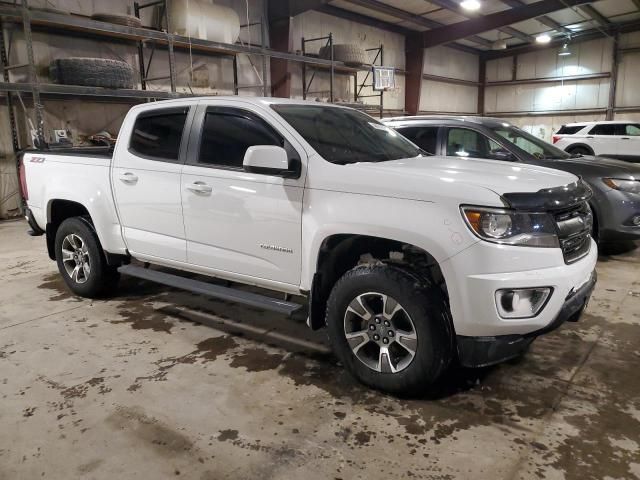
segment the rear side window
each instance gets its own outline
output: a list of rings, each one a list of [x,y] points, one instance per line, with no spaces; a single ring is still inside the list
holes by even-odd
[[[584,125],[580,125],[570,126],[564,125],[558,130],[557,134],[562,134],[571,135],[575,134],[581,130],[586,126]]]
[[[640,136],[640,124],[626,124],[625,126],[624,124],[625,130],[624,135],[631,136]]]
[[[623,125],[619,124],[598,124],[592,128],[589,132],[589,134],[594,135],[604,135],[608,136],[617,135],[622,135],[624,130]]]
[[[399,128],[398,131],[403,135],[425,151],[432,154],[436,154],[437,145],[438,127],[424,126],[419,127],[407,127]]]
[[[129,145],[129,151],[139,156],[166,161],[178,161],[180,148],[187,115],[187,109],[178,109],[152,111],[152,113],[139,115],[135,122]]]
[[[208,111],[205,117],[198,159],[197,163],[225,168],[242,168],[245,153],[250,146],[261,145],[284,146],[284,141],[280,135],[262,119],[247,111],[226,109],[222,111]]]

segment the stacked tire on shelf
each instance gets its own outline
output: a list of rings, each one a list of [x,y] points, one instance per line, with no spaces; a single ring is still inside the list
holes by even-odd
[[[116,60],[97,58],[75,58],[57,59],[51,62],[49,69],[50,78],[56,83],[68,85],[74,85],[100,87],[118,89],[130,89],[134,88],[134,71],[132,67],[125,62]]]
[[[349,66],[358,67],[369,63],[368,55],[364,48],[356,44],[333,44],[333,56],[335,61],[339,61]],[[331,49],[328,45],[320,48],[319,53],[319,57],[325,59],[331,59]]]
[[[115,89],[133,89],[135,82],[134,70],[128,63],[117,60],[98,58],[88,58],[72,57],[74,58],[56,59],[50,63],[49,74],[52,81],[60,84],[99,87]],[[93,20],[133,27],[141,28],[141,21],[137,17],[129,15],[119,15],[104,13],[97,13],[91,16]]]

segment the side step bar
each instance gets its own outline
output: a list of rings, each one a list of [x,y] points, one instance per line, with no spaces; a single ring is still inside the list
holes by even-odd
[[[133,265],[123,265],[117,269],[122,274],[131,276],[199,294],[246,305],[287,315],[291,315],[303,307],[302,305],[254,293],[217,285],[202,281],[196,280]]]

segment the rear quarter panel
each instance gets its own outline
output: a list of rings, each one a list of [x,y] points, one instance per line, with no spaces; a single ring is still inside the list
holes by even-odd
[[[120,227],[113,200],[109,176],[111,158],[47,154],[46,152],[29,152],[24,155],[23,159],[29,196],[27,203],[40,227],[44,229],[51,218],[51,205],[56,200],[64,200],[76,202],[84,206],[90,214],[100,241],[105,250],[112,253],[125,253],[126,249],[121,234]]]

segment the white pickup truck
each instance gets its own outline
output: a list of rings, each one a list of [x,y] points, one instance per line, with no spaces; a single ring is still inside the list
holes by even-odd
[[[390,392],[414,392],[430,386],[454,359],[471,368],[493,364],[522,354],[536,337],[580,316],[594,287],[597,249],[590,236],[589,190],[576,176],[560,171],[505,162],[430,156],[399,134],[365,114],[349,108],[291,100],[212,97],[172,100],[133,107],[124,120],[113,154],[80,150],[25,152],[20,174],[32,235],[46,234],[48,250],[69,288],[78,295],[92,297],[111,292],[121,273],[287,314],[306,307],[311,329],[327,326],[333,349],[346,368],[367,385]],[[228,280],[235,288],[179,275],[186,271]],[[250,293],[238,284],[261,286],[265,294]],[[306,297],[306,302],[291,302],[291,294]]]

